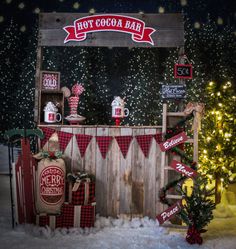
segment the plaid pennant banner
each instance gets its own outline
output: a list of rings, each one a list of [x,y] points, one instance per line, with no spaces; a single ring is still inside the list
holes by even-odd
[[[108,151],[110,143],[113,137],[109,136],[96,136],[96,140],[98,144],[102,157],[105,159],[107,151]]]
[[[155,139],[158,145],[159,144],[163,142],[163,134],[161,133],[156,133],[158,134],[154,134],[153,136]]]
[[[148,156],[150,144],[151,144],[151,141],[153,137],[153,135],[137,135],[136,137],[137,141],[145,156],[146,157]]]
[[[92,138],[92,136],[90,135],[76,134],[75,137],[76,135],[76,139],[80,153],[81,157],[83,157],[87,148],[87,147],[90,142]]]
[[[69,133],[58,131],[57,132],[59,140],[60,150],[64,151],[66,148],[68,144],[73,136],[73,134],[71,133]]]
[[[133,136],[115,136],[115,138],[119,146],[124,158],[126,158],[127,153],[129,149],[130,144],[133,138]]]
[[[44,127],[41,128],[44,134],[44,137],[41,141],[41,148],[46,144],[49,139],[55,131],[55,130],[50,128]]]

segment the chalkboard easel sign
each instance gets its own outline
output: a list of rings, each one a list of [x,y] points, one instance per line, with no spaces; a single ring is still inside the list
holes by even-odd
[[[192,79],[192,65],[190,64],[175,64],[174,71],[174,76],[175,78]]]
[[[162,85],[162,99],[181,99],[185,98],[186,93],[186,89],[185,85]]]

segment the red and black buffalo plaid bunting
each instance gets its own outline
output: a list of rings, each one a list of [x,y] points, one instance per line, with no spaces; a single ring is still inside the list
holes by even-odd
[[[72,201],[71,203],[75,205],[85,205],[90,204],[93,202],[95,202],[95,183],[94,181],[90,182],[81,181],[79,184],[78,190],[77,188],[74,192],[72,188]],[[86,192],[86,184],[88,189],[87,193]],[[74,183],[77,184],[79,183]],[[87,195],[87,198],[86,196]]]
[[[44,134],[44,137],[41,141],[41,148],[46,144],[49,139],[55,131],[55,130],[50,128],[44,127],[41,128]]]
[[[145,156],[146,157],[148,156],[150,144],[151,144],[151,141],[153,137],[153,135],[137,135],[136,137],[137,141]]]
[[[66,148],[68,144],[73,136],[73,134],[72,133],[68,133],[59,131],[57,131],[59,141],[60,149],[60,150],[64,152],[64,151]]]
[[[126,158],[127,153],[131,142],[133,138],[133,136],[115,136],[115,140],[116,139],[122,153],[124,158]]]
[[[155,134],[153,135],[157,143],[159,144],[163,142],[163,134],[161,133],[157,133],[159,134]]]
[[[92,136],[88,135],[78,134],[74,135],[76,136],[77,143],[78,145],[78,149],[79,147],[81,157],[83,157],[87,148],[87,147],[90,142],[92,138]]]
[[[105,159],[107,151],[108,151],[110,143],[113,137],[109,136],[96,136],[96,140],[98,144],[102,157]]]
[[[94,226],[95,218],[95,205],[77,206],[70,204],[64,203],[62,206],[63,223],[63,227],[68,227],[66,228],[73,227],[79,227],[83,228],[88,227],[92,227]]]

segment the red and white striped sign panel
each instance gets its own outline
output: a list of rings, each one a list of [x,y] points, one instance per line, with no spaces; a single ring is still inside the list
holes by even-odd
[[[158,220],[160,225],[162,224],[166,221],[170,219],[175,215],[181,211],[182,207],[182,202],[181,200],[177,202],[171,206],[163,212],[156,216],[157,221]]]
[[[182,174],[183,174],[188,177],[193,178],[197,176],[197,172],[188,166],[182,163],[175,160],[172,160],[171,164],[170,166],[178,172]]]
[[[188,138],[186,134],[184,133],[186,132],[182,132],[168,139],[164,142],[160,144],[159,143],[160,147],[160,148],[162,152],[166,151],[180,144],[186,142]]]

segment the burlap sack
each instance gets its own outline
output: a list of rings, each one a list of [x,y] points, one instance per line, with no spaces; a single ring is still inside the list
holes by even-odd
[[[66,173],[64,159],[59,159],[53,160],[46,158],[43,159],[38,162],[38,168],[36,174],[36,209],[38,213],[56,214],[60,213],[60,209],[65,197],[65,177]]]

